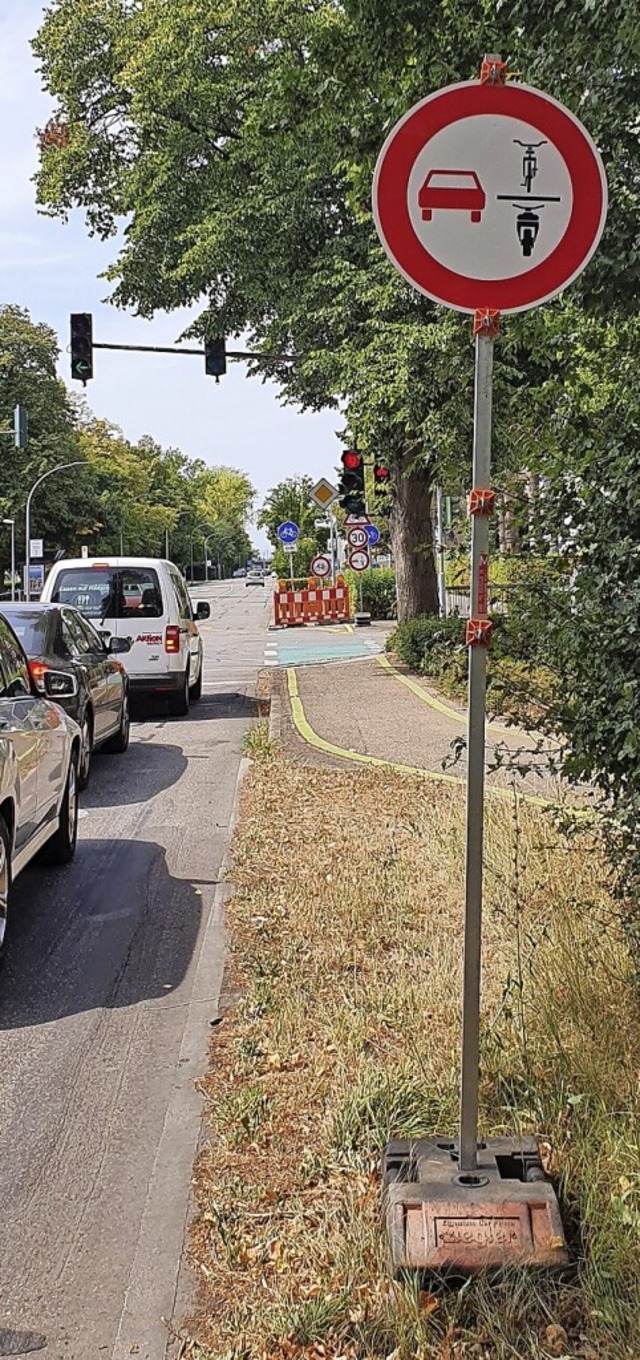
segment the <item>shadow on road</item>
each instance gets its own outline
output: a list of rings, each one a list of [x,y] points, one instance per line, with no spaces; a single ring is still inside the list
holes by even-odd
[[[162,721],[172,725],[179,724],[188,725],[193,722],[204,719],[213,720],[230,717],[245,718],[252,718],[258,715],[258,703],[256,699],[242,691],[228,689],[214,693],[204,693],[200,701],[191,705],[188,717],[176,718],[169,716],[166,702],[159,698],[146,700],[144,704],[139,699],[132,712],[135,722]]]
[[[187,974],[199,931],[203,900],[190,882],[173,877],[167,870],[164,848],[149,841],[81,840],[74,863],[64,870],[29,869],[18,879],[12,894],[6,964],[0,978],[0,1030],[47,1024],[64,1017],[96,1009],[125,1007],[170,996]]]
[[[127,805],[147,801],[179,781],[186,769],[188,761],[181,748],[176,745],[157,744],[133,739],[127,752],[121,755],[109,755],[96,751],[89,785],[80,798],[81,807],[92,808]]]

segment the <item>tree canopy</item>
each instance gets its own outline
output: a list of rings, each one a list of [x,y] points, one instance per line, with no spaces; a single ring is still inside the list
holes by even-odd
[[[251,547],[246,528],[255,494],[246,474],[229,467],[212,468],[176,449],[164,449],[147,436],[134,445],[115,426],[94,417],[85,403],[72,397],[56,374],[58,351],[56,334],[46,325],[32,322],[27,312],[13,305],[0,308],[0,427],[7,430],[0,473],[0,518],[15,518],[18,555],[24,550],[24,510],[29,489],[42,473],[63,462],[81,464],[50,478],[35,494],[32,509],[33,536],[44,537],[48,557],[57,552],[78,552],[82,543],[96,553],[125,551],[129,554],[165,554],[165,533],[169,532],[171,553],[181,565],[190,565],[192,540],[196,542],[196,558],[201,561],[205,535],[224,575],[246,559]],[[27,449],[15,449],[12,436],[13,410],[18,402],[27,409],[29,432]],[[1,556],[8,565],[9,533]]]

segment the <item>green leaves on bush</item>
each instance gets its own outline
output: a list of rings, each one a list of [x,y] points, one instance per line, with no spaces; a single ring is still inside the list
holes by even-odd
[[[457,616],[445,619],[430,615],[403,622],[397,627],[387,640],[387,650],[392,651],[404,662],[413,669],[422,671],[427,674],[434,674],[438,672],[438,661],[452,658],[454,647],[462,648],[462,654],[467,655],[464,648],[465,626],[464,621]]]
[[[387,620],[396,618],[396,592],[395,571],[391,568],[378,568],[359,573],[347,571],[345,575],[351,594],[352,612],[357,612],[360,608],[360,586],[362,585],[363,609],[371,614],[373,620]]]

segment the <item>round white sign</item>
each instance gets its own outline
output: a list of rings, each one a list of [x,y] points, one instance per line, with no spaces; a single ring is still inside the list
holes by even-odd
[[[331,570],[331,565],[329,559],[323,555],[318,555],[311,561],[311,574],[321,578],[328,576]]]
[[[349,556],[349,563],[352,569],[357,572],[366,570],[370,564],[369,553],[363,549],[357,548],[352,551]]]
[[[471,80],[439,90],[411,108],[391,131],[378,158],[373,187],[374,220],[383,245],[396,267],[419,291],[458,311],[493,310],[516,313],[548,300],[577,277],[593,255],[603,230],[607,211],[607,182],[601,158],[587,131],[569,110],[547,94],[516,82],[498,86]]]
[[[353,548],[362,548],[368,546],[368,535],[365,528],[355,527],[350,529],[347,536],[348,542]]]

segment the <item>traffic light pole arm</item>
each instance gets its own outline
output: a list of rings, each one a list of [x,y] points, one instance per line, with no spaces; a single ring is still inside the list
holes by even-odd
[[[204,349],[149,346],[99,342],[93,342],[92,349],[114,350],[159,353],[177,355],[187,355],[204,357],[205,353]],[[239,360],[245,359],[260,360],[275,362],[296,362],[295,356],[272,354],[266,354],[258,352],[226,350],[226,357]]]

